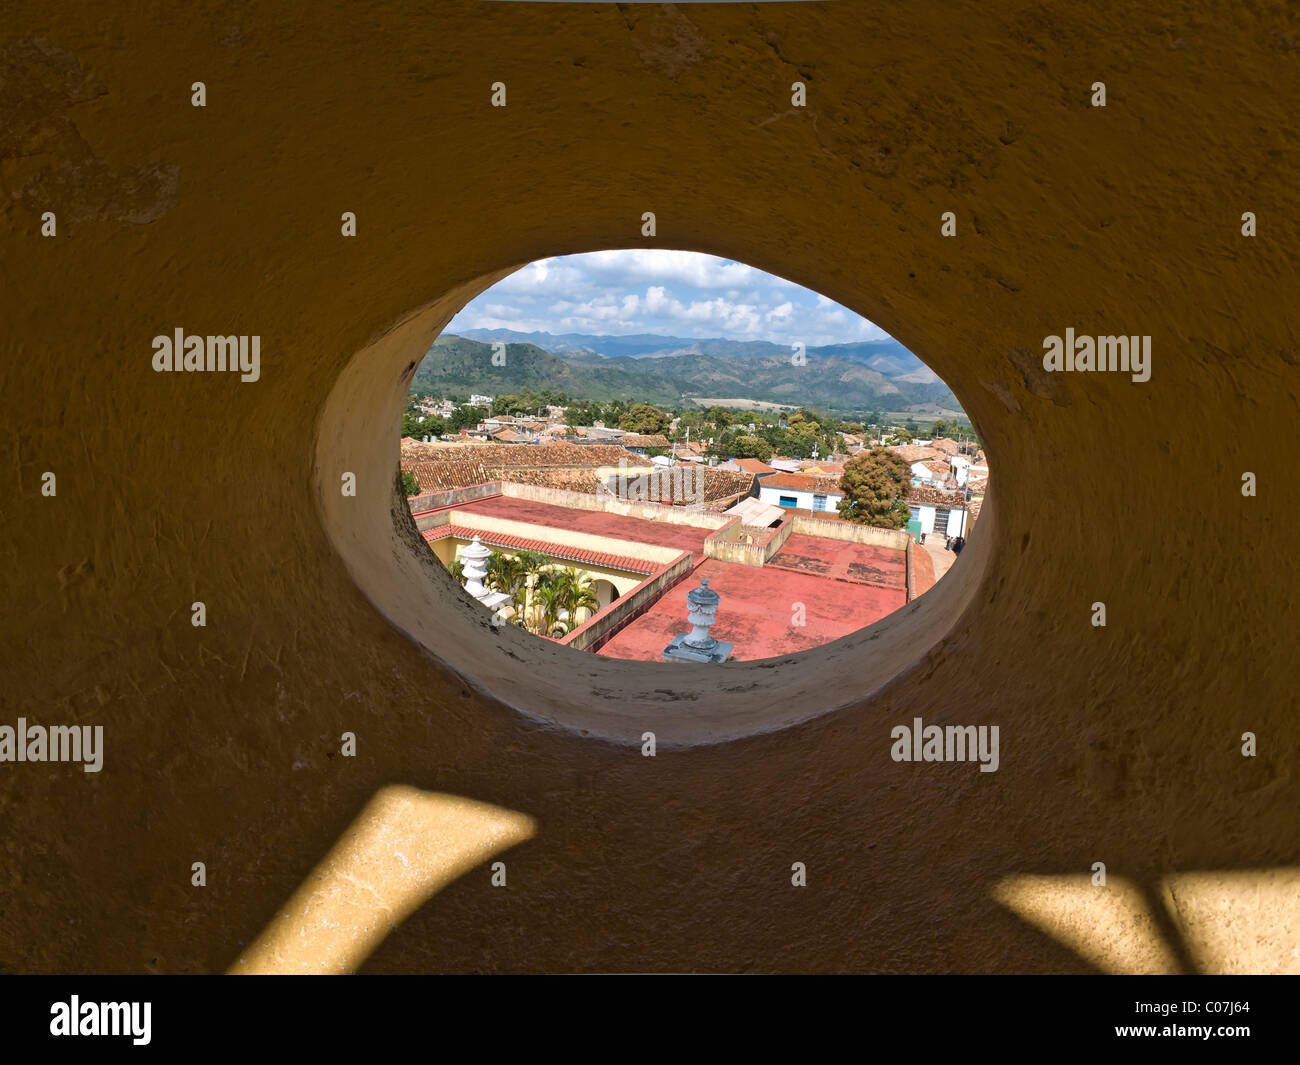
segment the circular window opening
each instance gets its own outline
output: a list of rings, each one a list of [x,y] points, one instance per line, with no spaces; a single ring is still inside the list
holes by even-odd
[[[961,564],[953,567],[975,527],[991,524],[987,462],[969,419],[948,387],[910,351],[867,320],[819,294],[751,266],[699,253],[637,250],[553,257],[482,278],[405,318],[353,358],[327,402],[318,443],[318,490],[325,525],[352,574],[378,608],[435,656],[521,712],[592,735],[637,742],[649,731],[666,744],[708,742],[795,723],[895,679],[950,627],[984,570],[979,534]]]
[[[989,467],[957,398],[930,368],[872,323],[808,289],[740,263],[691,252],[623,249],[535,261],[475,298],[451,321],[415,370],[402,418],[401,469],[413,519],[435,556],[495,618],[573,649],[614,658],[669,663],[761,660],[805,651],[871,625],[930,589],[960,552],[984,501]]]

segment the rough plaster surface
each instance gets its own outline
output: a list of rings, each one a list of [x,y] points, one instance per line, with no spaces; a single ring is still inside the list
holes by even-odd
[[[996,901],[1009,876],[1078,876],[1099,859],[1155,899],[1166,876],[1199,872],[1194,904],[1158,920],[1184,966],[1274,972],[1294,948],[1295,878],[1259,872],[1297,864],[1293,446],[1297,410],[1297,21],[1282,3],[917,5],[515,6],[447,0],[424,12],[197,4],[172,14],[11,3],[0,31],[0,388],[5,471],[0,721],[105,724],[105,768],[0,764],[0,970],[222,972],[247,948],[379,789],[394,783],[487,803],[535,819],[537,836],[508,852],[509,888],[490,889],[485,867],[453,881],[382,942],[364,971],[676,970],[1077,971],[1111,968]],[[1000,477],[975,539],[937,588],[880,625],[795,661],[711,673],[697,694],[619,664],[469,633],[470,605],[431,571],[395,494],[396,412],[412,361],[465,299],[540,255],[639,245],[641,212],[658,213],[657,245],[732,256],[809,286],[867,315],[920,355],[951,384],[978,425]],[[1153,379],[1045,374],[1029,354],[1063,329],[1153,335]],[[262,336],[262,379],[152,373],[150,338],[174,329]],[[889,728],[913,719],[1001,726],[1001,770],[889,761]],[[358,498],[338,498],[338,470],[358,472]],[[659,756],[642,758],[632,736],[659,731]],[[58,238],[39,237],[41,210],[59,214]],[[793,80],[808,83],[808,109],[789,108]],[[1108,108],[1087,106],[1093,81],[1107,81]],[[487,106],[495,80],[508,83],[508,108]],[[944,210],[958,212],[958,238],[939,236]],[[1260,236],[1239,235],[1244,210],[1258,212]],[[192,81],[207,82],[208,108],[190,107]],[[790,887],[791,862],[808,864],[808,888]],[[190,887],[191,862],[207,862],[208,887]],[[1244,470],[1259,475],[1259,498],[1241,498]],[[1259,757],[1239,755],[1245,729],[1259,735]],[[358,757],[339,757],[342,732],[357,733]],[[207,603],[207,628],[189,625],[192,601]],[[40,496],[44,470],[58,473],[58,497]],[[346,210],[358,213],[358,237],[338,235]],[[1108,627],[1088,624],[1096,600],[1107,602]],[[1103,915],[1096,943],[1124,941]]]

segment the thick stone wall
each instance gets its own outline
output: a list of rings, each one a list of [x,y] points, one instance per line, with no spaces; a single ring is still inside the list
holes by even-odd
[[[510,891],[493,890],[483,868],[450,882],[376,948],[364,970],[1091,971],[1135,966],[1291,968],[1295,886],[1278,872],[1300,856],[1290,447],[1300,362],[1295,26],[1284,4],[1197,3],[560,5],[469,2],[366,11],[328,0],[306,7],[202,3],[168,11],[12,0],[0,28],[0,379],[8,486],[0,527],[6,578],[0,719],[105,725],[103,770],[1,763],[0,967],[18,971],[218,972],[237,959],[376,793],[394,783],[484,802],[536,819],[537,834],[508,853]],[[601,248],[694,249],[740,260],[809,286],[877,322],[944,376],[974,420],[1000,481],[966,550],[934,589],[869,630],[788,661],[691,668],[689,685],[654,677],[655,663],[609,663],[478,621],[421,542],[394,481],[405,386],[427,344],[467,299],[531,259]],[[1065,331],[1153,336],[1152,379],[1042,370],[1043,338]],[[151,338],[175,330],[261,336],[260,378],[151,370]],[[923,721],[1001,726],[1001,767],[892,761],[891,728]],[[1057,888],[1100,862],[1135,885],[1137,920],[1094,893],[1075,906]],[[1040,876],[1023,903],[1006,903],[1005,883]],[[1171,877],[1201,878],[1201,897],[1170,890]],[[637,736],[658,733],[657,758],[642,758]],[[190,887],[192,862],[207,862],[207,888]],[[508,107],[489,106],[494,81],[508,84]],[[794,861],[807,863],[808,888],[790,886]],[[792,82],[807,84],[808,107],[791,107]],[[202,78],[208,106],[191,107],[190,84]],[[1107,82],[1107,106],[1089,106],[1095,81]]]

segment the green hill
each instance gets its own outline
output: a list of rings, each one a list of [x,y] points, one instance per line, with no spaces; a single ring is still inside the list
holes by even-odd
[[[411,387],[414,392],[506,394],[527,388],[560,390],[575,400],[605,401],[636,399],[660,405],[679,405],[696,397],[738,397],[847,413],[875,409],[902,410],[934,403],[960,410],[955,398],[942,382],[918,382],[892,378],[863,364],[836,357],[809,354],[805,363],[795,366],[786,350],[770,355],[756,354],[751,346],[746,358],[718,357],[702,353],[611,359],[582,350],[555,354],[529,343],[506,345],[504,366],[492,365],[492,344],[445,334],[437,340],[416,371]]]

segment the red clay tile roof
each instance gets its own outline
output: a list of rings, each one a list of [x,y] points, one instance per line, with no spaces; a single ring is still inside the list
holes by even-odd
[[[535,445],[523,444],[475,444],[440,446],[413,441],[403,441],[400,451],[401,468],[414,475],[423,493],[469,486],[502,479],[582,491],[595,491],[594,469],[603,466],[617,466],[621,460],[633,467],[645,468],[648,460],[620,446],[553,443]],[[535,479],[531,475],[539,472],[564,474],[560,482]]]
[[[537,551],[558,559],[609,568],[647,574],[657,573],[671,564],[662,564],[631,556],[625,556],[554,543],[546,540],[529,538],[493,531],[487,531],[459,525],[445,525],[423,532],[423,538],[431,543],[448,537],[471,541],[477,536],[482,543],[512,550],[526,550]]]
[[[755,458],[743,458],[734,460],[734,464],[744,471],[754,474],[761,474],[776,473],[775,468],[762,461]]]
[[[617,466],[621,459],[634,466],[645,466],[646,459],[618,445],[608,444],[579,445],[561,442],[549,442],[538,444],[470,444],[436,445],[415,442],[402,446],[402,458],[424,458],[440,461],[469,457],[491,466],[530,468],[585,468],[610,465]]]
[[[889,451],[897,455],[910,465],[915,462],[929,460],[942,460],[946,458],[943,452],[932,447],[911,444],[907,445],[897,445],[889,447]]]
[[[463,458],[452,461],[433,461],[426,459],[409,459],[404,456],[401,463],[403,471],[411,473],[419,485],[422,493],[435,492],[481,484],[496,479],[489,475],[482,462]]]
[[[595,469],[545,469],[527,470],[493,467],[489,471],[492,475],[491,479],[506,481],[512,483],[592,494],[598,491],[599,484]]]
[[[910,486],[904,499],[907,503],[915,505],[938,506],[951,508],[955,507],[960,508],[963,500],[963,491],[958,489],[948,490],[926,485]]]
[[[671,445],[667,437],[661,434],[642,435],[629,433],[622,438],[620,442],[623,447],[640,447],[669,449]]]
[[[712,504],[749,495],[755,476],[748,472],[723,470],[718,468],[690,466],[659,469],[643,474],[629,474],[625,484],[616,476],[609,479],[610,488],[621,498],[628,492],[651,492],[654,501],[676,505],[689,505],[701,502],[713,509]]]
[[[808,474],[777,473],[761,479],[760,486],[766,488],[778,488],[814,492],[818,494],[843,494],[840,488],[838,475],[822,477]]]

